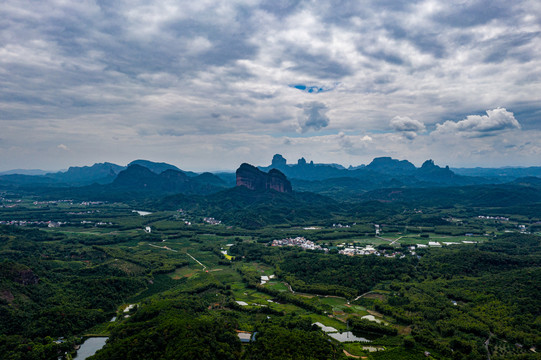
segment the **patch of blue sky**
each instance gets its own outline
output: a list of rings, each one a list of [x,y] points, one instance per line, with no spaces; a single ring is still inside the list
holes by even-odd
[[[313,86],[302,84],[293,84],[288,86],[308,93],[318,93],[330,91],[335,87],[333,87]]]

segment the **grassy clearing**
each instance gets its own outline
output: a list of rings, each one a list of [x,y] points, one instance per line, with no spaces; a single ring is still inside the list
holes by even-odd
[[[265,286],[275,290],[282,291],[289,291],[286,285],[281,282],[277,281],[269,281]]]
[[[330,305],[334,307],[344,307],[344,306],[347,302],[346,300],[342,298],[326,297],[321,297],[320,300],[322,303]]]
[[[290,314],[294,313],[299,315],[301,314],[308,315],[312,313],[302,308],[292,304],[276,302],[272,296],[257,291],[257,290],[248,288],[241,282],[231,283],[231,290],[233,293],[233,298],[237,301],[243,301],[249,304],[248,308],[256,308],[262,305],[266,306],[274,310],[282,312],[286,314]]]
[[[274,274],[274,269],[271,267],[265,264],[252,262],[253,263],[246,263],[242,265],[249,267],[258,272],[262,276],[266,275],[267,276]]]
[[[344,343],[342,344],[345,350],[352,355],[357,356],[365,356],[369,353],[368,352],[362,348],[367,345],[366,344],[356,343]]]
[[[305,316],[311,319],[312,323],[319,322],[325,325],[326,326],[330,326],[338,330],[339,331],[346,331],[347,329],[347,324],[335,318],[324,315],[321,315],[312,313],[308,315]]]
[[[266,300],[272,300],[272,296],[258,292],[255,290],[246,288],[246,287],[235,289],[231,286],[233,291],[235,300],[239,301],[243,301],[251,305],[254,304],[264,305],[268,305],[270,303]]]
[[[201,271],[201,267],[199,265],[197,268],[194,266],[187,266],[185,267],[180,268],[176,269],[173,273],[166,274],[170,277],[175,280],[177,280],[183,278],[189,278],[196,274],[196,273]]]
[[[231,285],[237,283],[241,283],[242,281],[241,277],[234,269],[225,267],[218,271],[213,271],[211,272],[214,277],[219,281],[225,284],[227,284]]]
[[[348,315],[361,316],[367,315],[368,313],[364,307],[357,305],[353,305],[348,303],[346,299],[341,298],[327,297],[320,297],[319,300],[321,303],[329,305],[332,307],[333,313],[334,315],[345,319]]]

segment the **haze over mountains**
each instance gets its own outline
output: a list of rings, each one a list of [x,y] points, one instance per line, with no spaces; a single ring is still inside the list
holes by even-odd
[[[317,164],[312,161],[308,162],[303,158],[299,159],[296,164],[289,164],[280,154],[276,154],[269,166],[259,166],[258,169],[265,172],[275,169],[284,174],[291,182],[295,191],[318,191],[324,188],[340,186],[351,189],[373,190],[378,188],[407,187],[458,186],[482,184],[499,184],[513,181],[522,177],[541,177],[541,167],[471,168],[450,169],[449,167],[440,167],[431,160],[426,160],[420,168],[406,160],[399,160],[388,157],[375,158],[370,164],[346,168],[337,164]],[[0,174],[0,184],[16,186],[36,185],[65,187],[84,186],[95,184],[111,184],[116,187],[157,191],[196,193],[206,193],[235,185],[236,179],[234,172],[208,173],[199,174],[181,169],[174,165],[144,160],[134,160],[126,166],[109,163],[97,163],[91,166],[71,167],[66,171],[46,173],[40,170],[12,170]],[[199,185],[206,184],[204,191]]]
[[[486,207],[485,212],[531,214],[541,212],[541,168],[463,169],[455,170],[441,166],[428,159],[418,168],[408,161],[382,157],[375,159],[367,165],[346,168],[336,164],[317,164],[302,158],[290,165],[281,155],[275,154],[270,165],[257,167],[244,163],[233,173],[196,173],[183,170],[173,165],[138,159],[125,166],[108,163],[100,163],[84,167],[71,167],[67,171],[42,175],[9,174],[0,176],[0,189],[6,193],[13,191],[46,200],[70,199],[81,201],[131,202],[155,211],[183,209],[207,214],[230,224],[248,228],[259,228],[269,224],[281,224],[293,222],[317,222],[347,214],[367,216],[390,209],[400,212],[421,206],[440,208],[473,207]]]
[[[336,164],[318,164],[301,158],[294,164],[288,164],[283,156],[276,154],[269,166],[255,166],[243,163],[236,173],[196,173],[183,170],[173,165],[145,160],[136,160],[125,166],[107,162],[81,167],[71,167],[66,171],[40,175],[10,174],[0,175],[0,186],[4,189],[16,189],[40,196],[88,200],[119,201],[128,198],[153,201],[160,207],[174,207],[174,198],[166,198],[177,195],[195,206],[213,206],[221,209],[224,203],[248,204],[269,201],[268,192],[283,194],[270,196],[276,204],[298,201],[311,203],[315,194],[325,196],[329,205],[331,201],[353,202],[366,201],[444,204],[454,202],[470,205],[494,203],[506,206],[517,204],[531,204],[541,200],[541,167],[489,169],[452,169],[435,164],[432,160],[426,160],[420,168],[406,160],[399,160],[388,157],[376,158],[367,165],[346,168]],[[253,191],[238,191],[239,186]],[[317,197],[318,208],[325,208],[319,204],[322,200]],[[186,196],[198,196],[188,201]],[[267,193],[267,195],[258,195],[254,193]]]

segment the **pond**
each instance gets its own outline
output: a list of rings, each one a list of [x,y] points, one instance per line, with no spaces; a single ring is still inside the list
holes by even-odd
[[[90,337],[85,340],[81,345],[80,349],[77,351],[77,355],[75,356],[74,360],[84,360],[89,357],[93,355],[104,346],[108,338],[109,337]]]

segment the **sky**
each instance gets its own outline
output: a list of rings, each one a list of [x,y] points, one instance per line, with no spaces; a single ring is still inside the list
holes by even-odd
[[[379,155],[408,160],[419,166],[429,158],[439,165],[457,167],[541,166],[541,2],[537,0],[511,1],[489,0],[451,1],[429,0],[293,1],[227,0],[167,1],[3,0],[0,15],[0,171],[18,168],[54,170],[108,161],[123,165],[137,159],[168,162],[188,171],[234,170],[243,162],[268,166],[274,154],[280,153],[292,164],[302,157],[317,163],[338,163],[346,166],[366,164]]]

